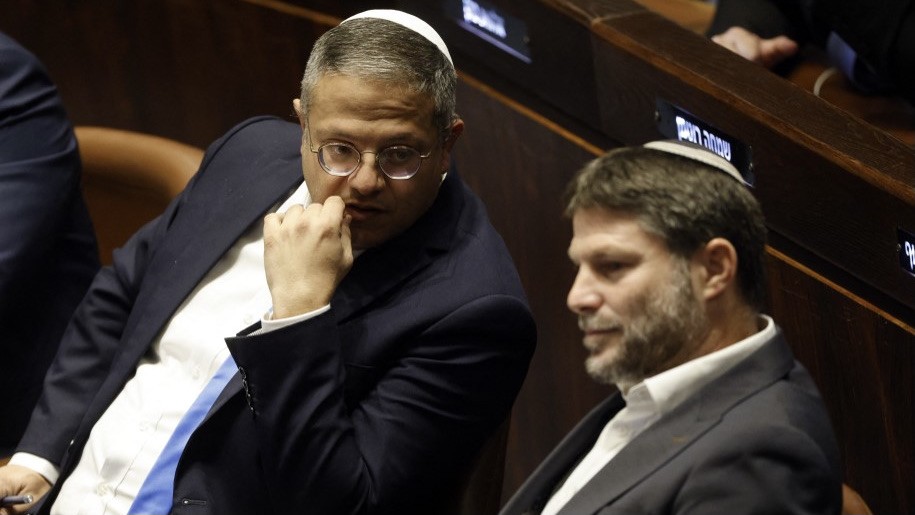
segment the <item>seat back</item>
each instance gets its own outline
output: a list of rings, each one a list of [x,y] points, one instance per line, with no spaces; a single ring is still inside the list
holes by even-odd
[[[181,192],[200,164],[204,151],[196,147],[162,137],[114,128],[81,126],[75,128],[83,166],[82,186],[99,245],[100,257],[103,264],[110,264],[113,249],[119,247],[141,226],[160,214],[174,197]]]
[[[872,512],[861,496],[852,488],[847,484],[843,484],[842,491],[842,515],[872,515]]]

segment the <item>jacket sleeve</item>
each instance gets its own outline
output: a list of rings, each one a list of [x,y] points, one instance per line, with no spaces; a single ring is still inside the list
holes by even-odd
[[[262,335],[227,339],[229,347],[246,380],[250,404],[254,412],[258,449],[272,506],[279,514],[313,511],[317,513],[432,513],[442,503],[443,486],[452,485],[478,450],[484,439],[506,416],[525,375],[535,339],[534,323],[526,306],[516,298],[505,295],[492,295],[467,303],[401,342],[398,355],[381,370],[360,369],[344,362],[340,350],[343,345],[333,311],[308,321]],[[369,391],[353,406],[347,406],[344,380],[347,376],[374,375]]]
[[[75,137],[55,87],[36,58],[0,32],[0,224],[0,315],[21,297],[21,290],[28,287],[23,278],[41,273],[31,267],[49,252],[56,239],[48,236],[54,233],[70,210],[74,194],[79,191],[80,163]]]
[[[716,513],[745,514],[777,513],[824,514],[839,513],[841,506],[841,482],[828,458],[810,435],[800,431],[760,424],[744,426],[744,432],[735,432],[717,443],[716,449],[708,454],[706,459],[696,465],[678,494],[672,513],[685,514]]]

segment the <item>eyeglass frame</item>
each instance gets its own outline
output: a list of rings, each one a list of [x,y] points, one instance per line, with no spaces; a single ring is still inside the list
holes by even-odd
[[[309,145],[308,146],[310,152],[316,154],[316,158],[321,168],[328,174],[335,177],[347,177],[352,175],[358,170],[362,163],[362,156],[366,153],[374,154],[376,157],[376,162],[378,167],[386,177],[392,180],[408,180],[414,177],[422,167],[423,160],[431,156],[435,148],[434,146],[427,152],[423,155],[419,150],[407,145],[392,145],[376,151],[361,151],[352,144],[341,142],[330,142],[322,144],[316,149],[312,148],[313,140],[310,134],[310,124],[306,122],[305,130]],[[416,168],[410,175],[402,177],[396,177],[389,174],[384,168],[381,162],[378,158],[381,154],[391,149],[396,149],[401,148],[408,149],[418,154],[420,159]],[[336,173],[330,170],[325,164],[321,158],[321,152],[323,148],[332,145],[343,146],[351,149],[357,153],[359,158],[353,169],[344,174]]]

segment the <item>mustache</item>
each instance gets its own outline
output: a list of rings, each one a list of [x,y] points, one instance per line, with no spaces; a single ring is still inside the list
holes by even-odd
[[[591,331],[599,331],[616,330],[622,328],[622,324],[619,319],[602,317],[595,315],[579,315],[578,320],[579,329],[584,332]]]

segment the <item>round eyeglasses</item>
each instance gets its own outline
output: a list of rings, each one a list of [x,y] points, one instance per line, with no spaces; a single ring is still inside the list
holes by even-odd
[[[333,176],[345,177],[355,172],[361,164],[361,158],[364,153],[375,154],[377,163],[383,173],[388,177],[395,180],[402,180],[409,179],[417,173],[424,159],[431,155],[431,150],[424,155],[412,147],[398,145],[385,148],[379,151],[360,151],[351,145],[344,143],[332,142],[321,145],[317,150],[309,148],[310,151],[317,154],[318,161],[324,171]]]

